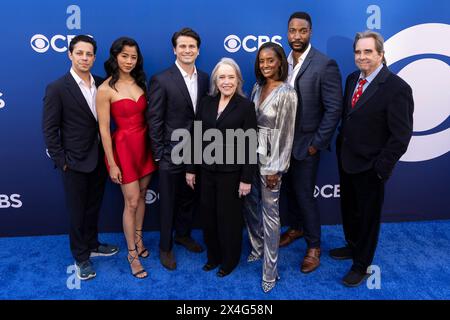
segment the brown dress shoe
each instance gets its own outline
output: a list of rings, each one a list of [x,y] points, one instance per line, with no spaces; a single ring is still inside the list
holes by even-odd
[[[280,240],[279,247],[283,247],[287,246],[296,240],[302,237],[303,237],[304,233],[302,230],[297,230],[289,228],[286,232],[281,235]]]
[[[320,264],[320,260],[321,250],[320,248],[311,248],[309,249],[308,249],[303,261],[301,268],[301,272],[305,273],[309,273],[313,271],[318,268]]]

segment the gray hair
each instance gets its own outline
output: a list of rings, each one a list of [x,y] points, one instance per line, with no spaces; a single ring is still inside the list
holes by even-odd
[[[231,66],[234,70],[237,76],[238,82],[236,91],[240,96],[245,97],[245,95],[242,88],[243,86],[243,79],[239,66],[233,59],[229,58],[222,58],[216,65],[213,70],[210,79],[210,89],[209,94],[212,96],[216,96],[219,92],[216,82],[217,80],[217,73],[220,66],[225,65]]]
[[[369,30],[365,31],[356,33],[353,45],[353,50],[355,50],[356,44],[360,39],[367,38],[373,38],[375,41],[375,46],[376,50],[379,54],[383,54],[383,58],[382,63],[386,65],[387,63],[384,54],[385,53],[384,48],[384,40],[381,34],[377,32]]]

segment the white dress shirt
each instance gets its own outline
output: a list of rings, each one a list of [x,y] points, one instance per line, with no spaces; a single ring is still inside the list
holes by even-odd
[[[191,77],[187,72],[182,69],[178,62],[179,61],[175,61],[176,66],[177,66],[181,73],[184,79],[186,85],[193,105],[194,111],[196,113],[196,109],[198,90],[197,71],[195,65],[194,67],[194,71]]]
[[[288,82],[294,89],[295,87],[295,80],[302,65],[311,48],[311,44],[310,43],[304,53],[300,56],[297,63],[294,68],[294,61],[293,52],[291,51],[287,59],[289,68],[288,69]]]
[[[70,72],[73,77],[78,85],[88,105],[96,120],[97,120],[96,104],[96,98],[97,90],[94,79],[90,73],[90,89],[88,86],[76,73],[72,68],[71,68]]]

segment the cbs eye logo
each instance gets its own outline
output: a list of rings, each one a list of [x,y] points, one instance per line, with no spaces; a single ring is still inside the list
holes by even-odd
[[[234,35],[230,35],[226,37],[224,41],[224,47],[228,52],[232,53],[236,52],[240,49],[241,45],[241,41],[238,36]]]
[[[155,191],[151,190],[147,190],[146,196],[145,199],[146,204],[152,204],[156,202],[159,198],[159,196]]]
[[[50,45],[48,38],[41,34],[36,34],[31,38],[30,43],[31,47],[37,52],[39,53],[43,53],[47,51]]]
[[[430,160],[445,154],[450,151],[450,47],[447,39],[450,39],[450,24],[429,23],[414,26],[403,30],[393,36],[385,42],[386,57],[388,64],[393,66],[405,64],[398,73],[412,88],[414,100],[414,121],[413,134],[407,151],[400,160],[406,162],[417,162]],[[418,45],[418,39],[420,39],[420,45]]]

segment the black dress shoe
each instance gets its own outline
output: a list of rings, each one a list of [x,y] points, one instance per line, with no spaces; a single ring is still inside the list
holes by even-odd
[[[347,246],[346,247],[336,248],[329,251],[329,255],[334,259],[339,260],[343,260],[352,259],[353,257],[353,252],[351,248]]]
[[[199,253],[203,252],[204,250],[194,239],[189,236],[183,237],[178,237],[176,236],[174,240],[174,241],[176,244],[184,246],[186,249],[192,252]]]
[[[230,274],[232,272],[228,272],[222,269],[219,269],[218,273],[217,271],[217,276],[222,278],[223,277],[224,277]]]
[[[202,268],[202,270],[206,271],[210,271],[216,268],[217,268],[218,264],[215,264],[207,262]]]
[[[369,274],[365,273],[361,273],[357,271],[351,270],[343,277],[342,282],[345,286],[350,287],[356,287],[360,285],[368,278]]]
[[[176,261],[172,251],[166,252],[164,251],[160,251],[160,261],[161,263],[166,269],[171,270],[171,271],[176,269]]]

